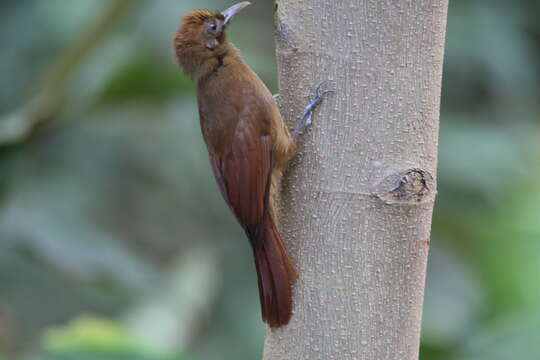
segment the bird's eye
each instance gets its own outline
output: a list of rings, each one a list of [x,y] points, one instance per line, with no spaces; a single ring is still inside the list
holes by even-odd
[[[217,25],[214,23],[209,23],[208,25],[208,29],[213,32],[215,32],[217,28]]]

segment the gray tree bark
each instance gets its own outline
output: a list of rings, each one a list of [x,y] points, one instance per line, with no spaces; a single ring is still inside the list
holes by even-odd
[[[283,182],[281,230],[300,276],[294,290],[294,314],[288,326],[268,331],[263,357],[267,360],[278,360],[418,359],[422,306],[432,213],[435,196],[438,125],[447,0],[278,0],[276,4],[277,48],[282,113],[291,127],[306,102],[305,96],[318,81],[328,80],[326,87],[337,91],[326,96],[314,117],[314,126],[300,138],[299,153]]]

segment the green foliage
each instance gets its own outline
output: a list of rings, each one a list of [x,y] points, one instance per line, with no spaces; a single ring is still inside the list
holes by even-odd
[[[51,328],[46,331],[44,337],[43,352],[39,355],[33,355],[27,360],[190,360],[190,357],[177,354],[169,354],[150,350],[130,336],[121,326],[109,320],[86,316],[81,316],[66,327]]]
[[[535,359],[540,352],[540,313],[534,313],[515,314],[508,316],[501,317],[494,321],[489,322],[473,332],[464,343],[463,347],[457,350],[457,354],[456,359],[465,360],[495,360],[518,359]]]
[[[105,352],[113,350],[131,349],[137,350],[136,342],[127,335],[125,331],[118,325],[111,321],[82,315],[75,319],[72,323],[67,326],[58,328],[51,328],[45,332],[44,339],[45,349],[51,352],[67,352],[81,350],[87,348],[98,352],[101,351]]]
[[[129,100],[131,101],[144,100],[163,100],[175,95],[180,96],[181,92],[192,93],[196,89],[193,83],[189,78],[180,75],[179,66],[172,66],[171,61],[163,62],[163,59],[156,59],[141,57],[139,58],[130,58],[128,63],[123,65],[119,69],[107,83],[100,100],[107,103],[111,103]]]

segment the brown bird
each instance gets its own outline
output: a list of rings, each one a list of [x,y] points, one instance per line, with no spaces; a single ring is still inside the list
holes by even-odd
[[[260,79],[241,58],[236,47],[227,41],[225,31],[233,16],[251,3],[246,1],[236,4],[222,12],[211,12],[207,10],[194,10],[183,17],[180,27],[173,39],[175,53],[185,73],[198,84],[198,104],[202,133],[208,149],[211,165],[221,193],[247,235],[252,246],[258,278],[258,285],[263,319],[271,327],[276,327],[289,323],[292,311],[292,287],[296,274],[275,222],[275,209],[281,177],[296,148],[295,142],[303,128],[311,122],[312,109],[319,103],[323,95],[330,91],[320,91],[320,84],[312,95],[307,108],[296,126],[292,136],[284,123],[271,93]]]

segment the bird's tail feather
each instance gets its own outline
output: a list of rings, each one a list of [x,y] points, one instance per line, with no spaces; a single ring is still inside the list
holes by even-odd
[[[265,219],[260,237],[253,249],[258,278],[258,283],[262,314],[263,321],[267,322],[270,327],[277,327],[287,324],[290,319],[292,311],[292,285],[296,278],[296,274],[280,235],[271,216],[267,215]]]

